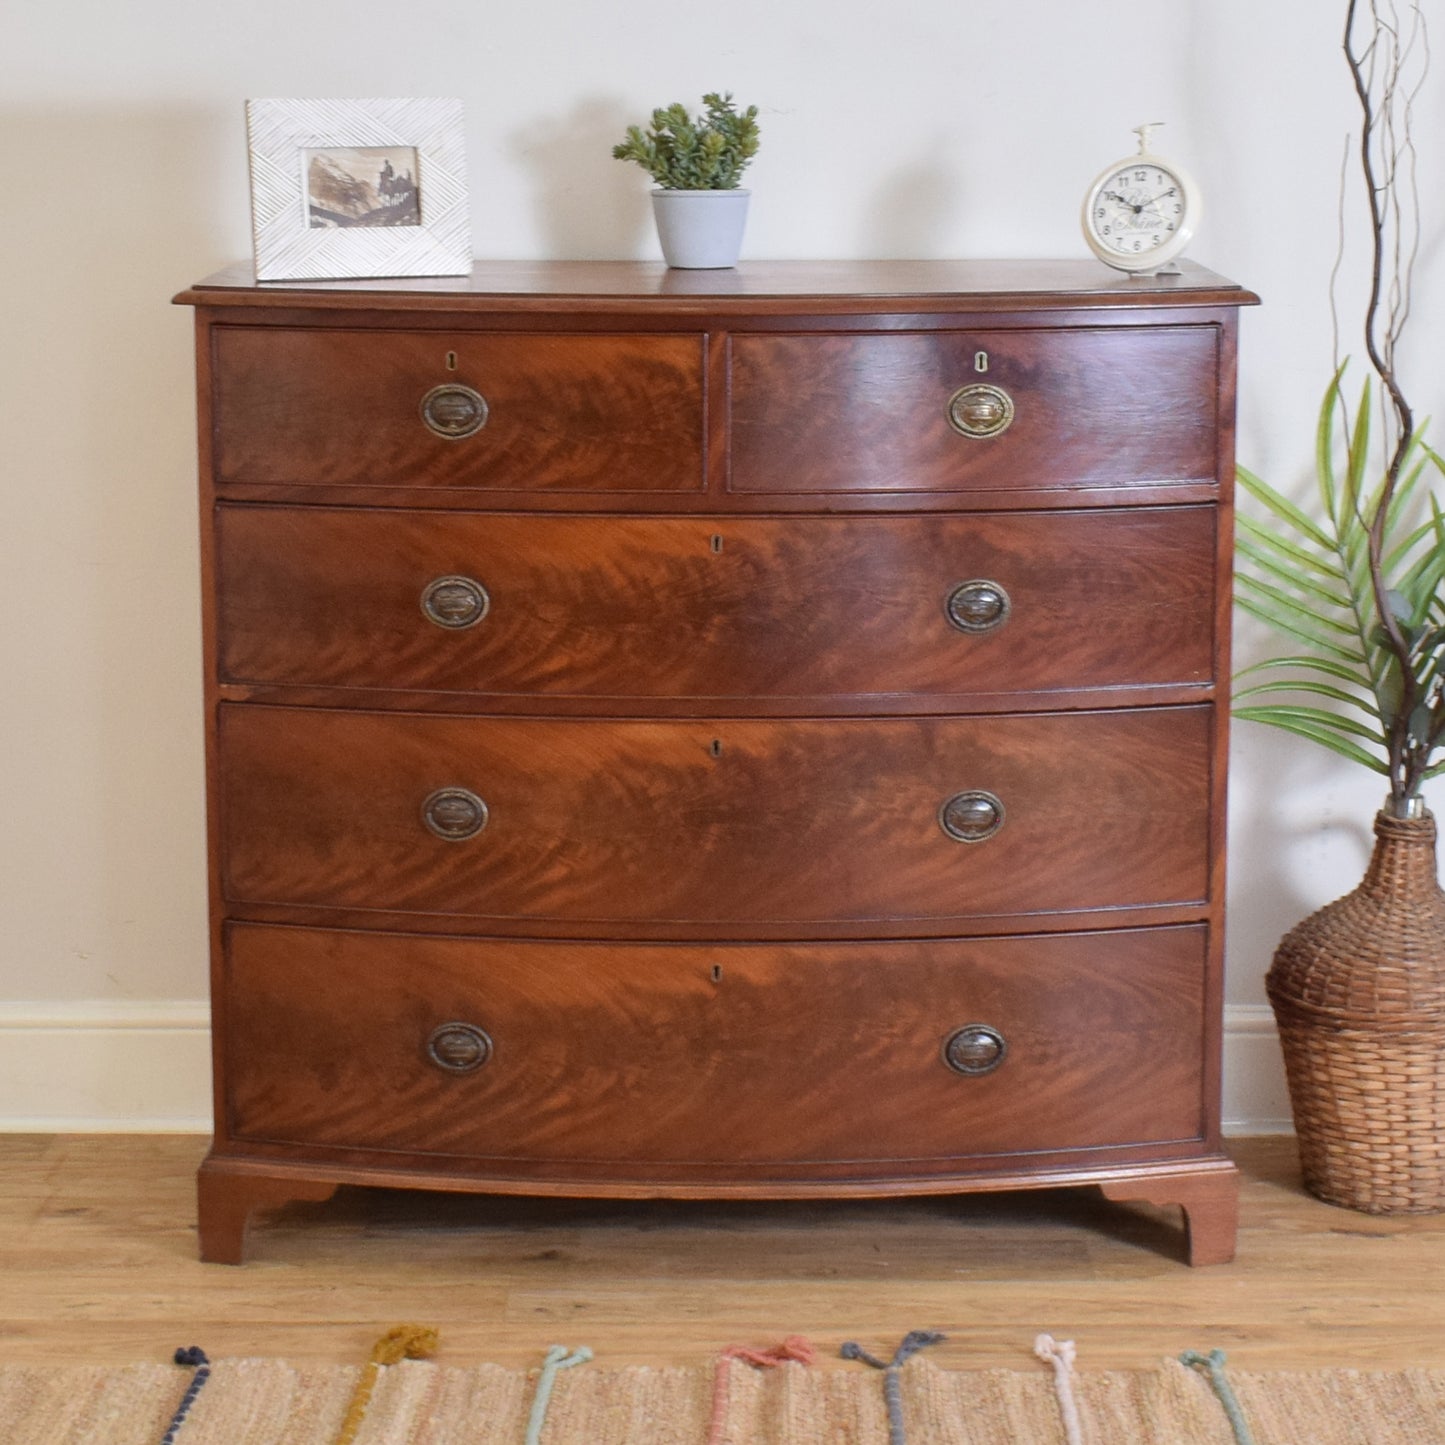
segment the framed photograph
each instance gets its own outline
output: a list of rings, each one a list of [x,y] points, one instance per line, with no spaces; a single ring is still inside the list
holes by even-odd
[[[471,270],[471,253],[461,101],[449,99],[259,99],[246,102],[256,279],[260,280],[369,278],[465,274]]]

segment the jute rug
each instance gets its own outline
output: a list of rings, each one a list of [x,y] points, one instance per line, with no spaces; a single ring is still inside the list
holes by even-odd
[[[1445,1371],[1251,1373],[1229,1367],[1229,1378],[1257,1445],[1439,1445],[1445,1442]],[[0,1370],[0,1439],[9,1445],[159,1445],[192,1375],[168,1364],[125,1367],[8,1367]],[[272,1359],[220,1359],[175,1436],[175,1445],[333,1445],[360,1370],[341,1366],[299,1366]],[[537,1372],[405,1362],[384,1370],[354,1445],[523,1445]],[[541,1445],[704,1445],[713,1411],[713,1368],[609,1368],[594,1362],[557,1376]],[[881,1375],[864,1367],[788,1365],[766,1372],[731,1368],[724,1441],[738,1445],[889,1445]],[[1066,1445],[1067,1435],[1049,1371],[949,1372],[915,1359],[900,1373],[907,1445]],[[1078,1372],[1074,1386],[1085,1445],[1235,1445],[1237,1437],[1206,1377],[1168,1361],[1152,1372]]]

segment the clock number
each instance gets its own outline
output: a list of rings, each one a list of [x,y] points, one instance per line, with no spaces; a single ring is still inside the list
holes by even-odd
[[[1112,227],[1106,224],[1101,229],[1103,235],[1107,236],[1112,234]]]
[[[1161,238],[1158,234],[1151,236],[1151,244],[1156,246],[1161,244]]]
[[[1105,208],[1102,206],[1097,206],[1095,212],[1096,218],[1101,219],[1105,216],[1106,212]]]
[[[1134,179],[1138,182],[1143,182],[1147,180],[1147,173],[1145,170],[1141,169],[1134,172]]]

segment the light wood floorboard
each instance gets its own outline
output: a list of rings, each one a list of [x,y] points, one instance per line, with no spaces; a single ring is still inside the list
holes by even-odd
[[[257,1221],[245,1267],[202,1265],[195,1258],[193,1176],[205,1144],[192,1136],[0,1136],[0,1335],[5,1361],[162,1361],[180,1344],[199,1344],[214,1356],[271,1355],[356,1363],[382,1328],[406,1320],[440,1326],[447,1362],[535,1364],[549,1343],[588,1344],[608,1363],[702,1364],[727,1342],[767,1342],[796,1331],[835,1353],[844,1338],[889,1351],[906,1330],[930,1326],[950,1336],[932,1356],[944,1368],[1025,1367],[1037,1331],[1077,1339],[1084,1368],[1144,1368],[1185,1348],[1225,1348],[1239,1368],[1445,1366],[1445,1217],[1372,1218],[1323,1205],[1301,1192],[1290,1139],[1233,1140],[1245,1178],[1238,1263],[1192,1271],[1182,1264],[1177,1211],[1106,1204],[1092,1191],[836,1204],[704,1204],[515,1200],[345,1189],[327,1204],[293,1205]]]

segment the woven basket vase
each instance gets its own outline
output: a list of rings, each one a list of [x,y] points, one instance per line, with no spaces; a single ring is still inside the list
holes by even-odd
[[[1421,1213],[1445,1210],[1445,901],[1436,874],[1436,824],[1429,812],[1403,820],[1380,812],[1375,821],[1376,845],[1364,880],[1356,890],[1305,919],[1280,944],[1265,982],[1280,1027],[1305,1186],[1326,1201],[1373,1214]]]

